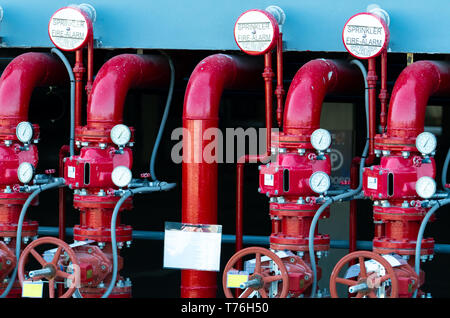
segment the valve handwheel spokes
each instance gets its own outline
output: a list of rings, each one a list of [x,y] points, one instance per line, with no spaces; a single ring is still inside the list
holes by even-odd
[[[55,298],[55,281],[69,279],[71,283],[69,289],[58,298],[68,298],[72,296],[80,282],[80,269],[75,252],[73,250],[68,244],[61,240],[53,237],[42,237],[29,244],[23,251],[19,259],[18,268],[18,276],[22,288],[24,281],[34,281],[44,278],[48,280],[50,298]],[[39,245],[52,244],[57,246],[56,251],[50,262],[47,262],[36,249]],[[28,272],[30,279],[25,279],[25,266],[28,261],[29,254],[43,267],[42,268]],[[73,272],[72,274],[63,269],[58,263],[61,255],[67,255],[69,259],[67,261],[72,264]]]
[[[247,298],[256,291],[263,298],[270,298],[268,291],[270,284],[278,281],[282,284],[281,291],[279,289],[276,298],[284,298],[287,296],[289,289],[289,279],[286,267],[280,258],[274,253],[267,249],[259,247],[249,247],[239,251],[231,257],[225,267],[223,275],[223,287],[226,298],[233,298],[233,293],[227,285],[228,272],[238,271],[234,266],[242,259],[251,255],[255,255],[255,268],[253,274],[250,275],[247,283],[248,287],[244,289],[243,293],[238,297],[243,298]],[[275,273],[268,268],[270,261],[274,262],[279,269]],[[267,256],[270,260],[262,260],[263,256]]]
[[[388,280],[390,280],[391,284],[389,289],[390,291],[388,298],[398,298],[398,281],[393,268],[387,260],[380,255],[369,251],[356,251],[345,256],[337,263],[332,272],[330,279],[330,293],[332,298],[339,298],[337,291],[337,284],[342,284],[348,287],[349,293],[356,293],[356,298],[368,297],[371,298],[377,298],[377,290],[382,284]],[[350,265],[355,259],[357,264],[359,264],[360,271],[358,276],[354,279],[340,277],[338,276],[341,270],[348,264]],[[380,278],[376,272],[367,272],[365,264],[366,259],[370,259],[375,261],[384,266],[385,272]]]

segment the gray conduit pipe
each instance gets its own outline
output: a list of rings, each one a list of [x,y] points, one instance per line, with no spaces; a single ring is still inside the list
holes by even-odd
[[[430,218],[438,208],[442,206],[450,203],[450,199],[445,199],[441,200],[437,200],[435,205],[429,210],[422,221],[418,234],[416,242],[415,259],[415,271],[418,276],[420,273],[420,259],[421,245],[423,237],[424,232],[427,224]],[[417,296],[418,289],[416,289],[413,295],[413,298],[416,298]]]
[[[69,75],[70,79],[70,140],[69,144],[70,152],[70,156],[74,156],[74,152],[75,120],[75,80],[72,68],[66,57],[64,55],[60,50],[56,48],[51,48],[51,52],[57,55],[61,59],[65,66]]]
[[[160,126],[156,140],[153,149],[151,157],[150,166],[150,171],[151,177],[154,182],[158,181],[156,176],[155,169],[155,165],[157,153],[163,133],[167,119],[170,107],[174,89],[175,77],[175,70],[173,62],[170,56],[162,51],[161,52],[168,60],[170,68],[171,76],[169,87],[169,90],[164,111]]]

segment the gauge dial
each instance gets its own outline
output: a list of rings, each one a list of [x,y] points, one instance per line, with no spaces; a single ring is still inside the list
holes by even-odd
[[[32,139],[33,135],[33,127],[31,123],[24,121],[18,124],[16,128],[16,135],[19,140],[24,143],[27,143]]]
[[[127,167],[123,166],[117,166],[113,171],[111,177],[114,184],[119,187],[124,187],[128,185],[131,182],[132,178],[132,172]]]
[[[26,184],[30,182],[32,180],[34,172],[34,168],[32,164],[28,162],[24,162],[20,164],[18,169],[17,172],[19,180],[23,183]]]
[[[314,148],[319,151],[323,151],[327,149],[328,149],[331,144],[331,134],[325,129],[319,128],[314,131],[311,135],[311,143]]]
[[[425,176],[418,179],[416,183],[416,191],[419,196],[425,199],[429,199],[430,198],[435,194],[436,190],[436,183],[433,178]]]
[[[127,144],[129,141],[131,137],[131,132],[128,126],[122,124],[118,124],[111,129],[110,135],[111,139],[115,144],[119,146],[123,146]]]
[[[423,132],[417,136],[416,141],[416,147],[420,153],[427,155],[430,154],[435,151],[437,143],[436,138],[433,133],[427,132]]]
[[[322,193],[326,192],[329,188],[331,183],[330,178],[325,172],[319,171],[312,174],[309,180],[309,184],[312,190],[317,193]]]

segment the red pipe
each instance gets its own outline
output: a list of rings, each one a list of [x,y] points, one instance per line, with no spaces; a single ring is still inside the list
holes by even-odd
[[[92,36],[89,40],[88,45],[88,59],[87,80],[86,89],[88,104],[90,101],[93,87],[93,71],[94,73],[93,67],[94,53],[93,34]]]
[[[75,126],[78,127],[82,125],[82,109],[83,79],[83,75],[86,70],[85,69],[83,63],[83,53],[82,49],[76,50],[75,59],[75,64],[73,69],[75,80]]]
[[[38,86],[46,86],[61,83],[68,79],[67,72],[61,61],[49,54],[44,53],[28,52],[20,55],[12,60],[4,70],[0,79],[0,125],[15,126],[20,122],[27,120],[28,116],[29,102],[34,88]]]
[[[277,86],[275,92],[275,94],[277,98],[277,112],[276,110],[277,118],[277,122],[279,127],[281,127],[282,123],[283,107],[283,97],[285,93],[283,86],[283,50],[282,37],[282,33],[279,33],[278,41],[277,46]]]
[[[286,104],[284,112],[283,131],[286,134],[301,135],[309,135],[316,129],[320,127],[320,119],[323,101],[326,94],[333,92],[347,93],[346,92],[356,91],[362,87],[363,79],[361,73],[354,67],[350,64],[340,61],[321,59],[316,59],[305,64],[298,70],[289,88],[286,100]]]
[[[133,88],[144,88],[165,85],[168,83],[170,71],[168,61],[162,56],[153,56],[130,54],[122,54],[112,58],[103,65],[96,76],[92,89],[92,93],[87,110],[87,126],[91,127],[107,129],[111,128],[117,124],[122,123],[124,102],[128,91]]]
[[[381,55],[381,85],[380,92],[379,96],[381,109],[380,113],[380,117],[381,133],[384,133],[386,128],[386,119],[387,115],[386,111],[387,111],[386,107],[388,99],[387,82],[387,52],[388,51],[384,50]]]
[[[205,146],[210,144],[210,140],[203,140],[202,135],[207,128],[218,128],[218,114],[221,95],[224,89],[254,87],[258,82],[259,74],[258,69],[259,64],[253,58],[219,54],[215,54],[204,59],[195,68],[188,82],[184,100],[183,121],[183,152],[182,175],[182,222],[198,224],[217,224],[217,162],[208,163],[204,162],[202,156]],[[181,283],[181,298],[216,298],[217,273],[213,272],[189,270],[182,270]]]
[[[368,67],[367,80],[369,99],[369,148],[368,157],[373,159],[374,155],[374,140],[376,132],[376,89],[377,79],[376,66],[376,62],[375,58],[368,59]]]
[[[395,83],[393,90],[388,113],[387,133],[390,137],[409,138],[414,138],[424,130],[424,125],[425,111],[428,100],[431,95],[450,94],[450,63],[438,61],[419,61],[411,64],[402,71]]]

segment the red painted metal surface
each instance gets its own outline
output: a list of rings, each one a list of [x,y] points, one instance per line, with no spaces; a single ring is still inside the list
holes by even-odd
[[[0,79],[0,173],[2,177],[0,181],[0,236],[5,243],[1,242],[0,262],[2,263],[0,274],[1,281],[8,275],[16,263],[15,252],[15,241],[20,213],[23,205],[30,194],[16,191],[21,184],[18,178],[17,171],[20,164],[26,161],[37,167],[39,157],[37,146],[33,143],[39,139],[39,125],[33,125],[33,134],[31,143],[25,147],[23,143],[19,141],[16,135],[16,127],[19,122],[28,120],[29,103],[33,90],[38,86],[61,84],[67,80],[67,73],[62,63],[56,58],[48,54],[31,52],[20,55],[11,61],[5,69]],[[29,239],[37,235],[38,225],[37,221],[24,220],[22,228],[22,238]],[[20,297],[20,286],[15,286],[8,297]],[[31,204],[35,206],[38,202],[37,197]],[[6,285],[2,283],[2,288]]]
[[[19,122],[27,120],[30,97],[35,87],[52,85],[64,83],[68,79],[66,71],[63,64],[56,58],[48,54],[43,53],[29,52],[20,55],[10,62],[3,72],[0,81],[0,125],[5,128],[15,129],[15,127]]]
[[[309,136],[316,129],[320,127],[320,118],[323,100],[327,93],[337,92],[341,93],[356,92],[362,88],[363,79],[360,72],[349,64],[341,61],[337,61],[321,59],[317,59],[307,63],[300,68],[296,74],[289,88],[284,111],[283,130],[284,134],[301,135]]]
[[[118,55],[105,63],[97,74],[91,92],[89,84],[92,79],[92,51],[88,49],[88,82],[86,87],[88,96],[87,125],[76,127],[76,140],[81,147],[79,155],[64,159],[64,175],[67,184],[70,188],[79,191],[73,196],[74,207],[80,211],[80,224],[74,225],[74,239],[79,241],[92,240],[102,244],[103,251],[95,246],[77,248],[76,252],[85,271],[90,270],[93,278],[83,284],[81,292],[85,297],[100,297],[107,290],[100,285],[102,281],[106,286],[109,282],[106,278],[110,276],[112,267],[108,265],[99,273],[99,259],[110,264],[112,259],[111,252],[111,233],[110,229],[113,210],[120,197],[113,194],[117,188],[112,181],[111,176],[113,169],[119,166],[124,166],[131,169],[133,164],[133,155],[129,144],[120,150],[110,139],[110,131],[113,126],[122,122],[124,102],[129,89],[138,88],[158,87],[167,84],[170,72],[167,60],[161,56],[153,56],[129,54]],[[119,215],[117,221],[116,233],[117,243],[132,241],[132,226],[121,224]],[[114,287],[111,297],[131,297],[131,286]],[[132,198],[130,197],[123,204],[119,212],[132,209]],[[133,142],[134,129],[130,127],[132,134],[130,142]],[[95,251],[92,255],[88,250]]]
[[[260,74],[260,65],[256,59],[220,54],[216,54],[206,58],[199,63],[194,70],[188,83],[185,95],[183,115],[183,136],[182,191],[182,222],[198,224],[217,224],[217,162],[208,163],[204,162],[202,155],[205,147],[210,141],[203,140],[202,135],[207,128],[218,128],[218,112],[220,100],[223,90],[234,88],[248,88],[256,87],[259,82]],[[190,270],[182,270],[181,297],[186,298],[211,298],[216,296],[216,273]]]
[[[110,128],[117,124],[122,123],[124,102],[129,89],[136,88],[165,87],[168,83],[170,71],[167,59],[162,56],[157,56],[129,54],[122,54],[112,58],[105,63],[98,72],[93,85],[91,98],[87,107],[87,127]]]
[[[438,61],[418,61],[405,68],[397,79],[392,92],[388,114],[387,129],[386,133],[375,137],[375,144],[377,148],[395,151],[417,151],[415,147],[415,139],[424,129],[425,110],[430,96],[435,95],[450,94],[450,63]]]
[[[285,91],[283,87],[283,34],[280,32],[278,39],[276,55],[277,55],[277,86],[275,90],[275,94],[277,98],[277,108],[276,115],[278,126],[280,127],[282,126],[283,108],[283,98],[285,94]]]

